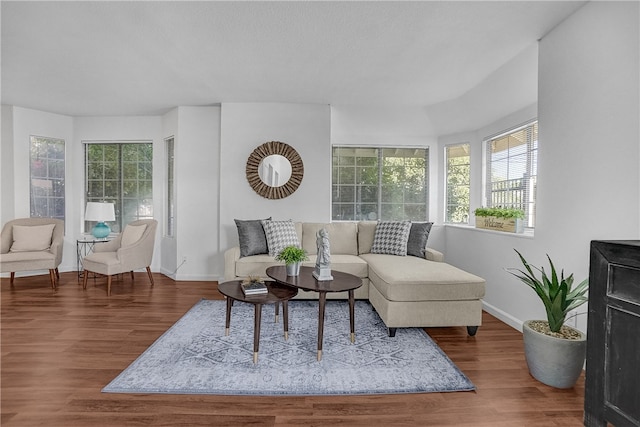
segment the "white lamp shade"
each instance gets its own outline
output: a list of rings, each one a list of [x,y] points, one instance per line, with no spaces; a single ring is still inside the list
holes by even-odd
[[[112,203],[88,202],[86,207],[85,218],[86,221],[96,221],[100,222],[111,221],[115,221],[115,213],[114,204]]]

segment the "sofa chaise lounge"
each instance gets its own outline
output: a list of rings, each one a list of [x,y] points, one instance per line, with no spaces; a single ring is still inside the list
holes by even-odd
[[[466,326],[469,335],[474,336],[482,321],[482,298],[485,292],[485,280],[446,263],[442,253],[425,247],[424,257],[390,255],[371,252],[378,222],[373,221],[355,222],[313,223],[295,222],[295,229],[302,247],[310,256],[304,265],[314,267],[317,253],[316,233],[324,227],[329,233],[332,270],[350,273],[362,278],[363,286],[355,290],[355,299],[368,299],[387,327],[389,336],[394,336],[397,327]],[[266,277],[266,269],[271,266],[282,264],[266,253],[243,256],[239,245],[225,251],[225,281],[254,276]],[[296,299],[317,299],[317,293],[300,291]],[[335,293],[327,297],[347,299],[347,294]]]

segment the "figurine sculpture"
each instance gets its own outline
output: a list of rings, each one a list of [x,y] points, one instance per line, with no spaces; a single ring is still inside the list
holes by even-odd
[[[316,233],[317,238],[316,240],[317,246],[317,258],[315,268],[312,274],[318,281],[333,280],[333,276],[331,275],[330,260],[330,250],[329,235],[326,229],[323,228]]]

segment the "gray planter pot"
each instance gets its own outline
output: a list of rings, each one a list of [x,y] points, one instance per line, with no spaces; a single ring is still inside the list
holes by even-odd
[[[531,321],[526,321],[523,326],[523,335],[526,361],[530,372],[533,377],[544,384],[557,388],[570,388],[574,386],[582,371],[586,354],[586,335],[580,331],[576,330],[582,337],[577,340],[571,340],[552,337],[535,331],[528,326]]]
[[[297,276],[299,275],[301,263],[295,263],[293,264],[287,264],[286,267],[287,276]]]

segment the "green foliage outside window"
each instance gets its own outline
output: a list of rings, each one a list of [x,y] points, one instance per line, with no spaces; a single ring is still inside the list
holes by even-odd
[[[86,185],[86,202],[94,201],[99,202],[110,202],[115,204],[116,220],[114,224],[109,224],[114,232],[121,231],[126,224],[139,219],[153,218],[153,196],[152,185],[153,169],[152,165],[153,157],[153,148],[151,143],[115,143],[97,144],[91,143],[85,145]],[[92,224],[87,223],[85,230],[90,230]]]
[[[411,220],[422,221],[427,220],[427,203],[428,199],[427,176],[427,166],[428,150],[423,148],[334,147],[333,152],[332,181],[332,216],[334,220]]]

